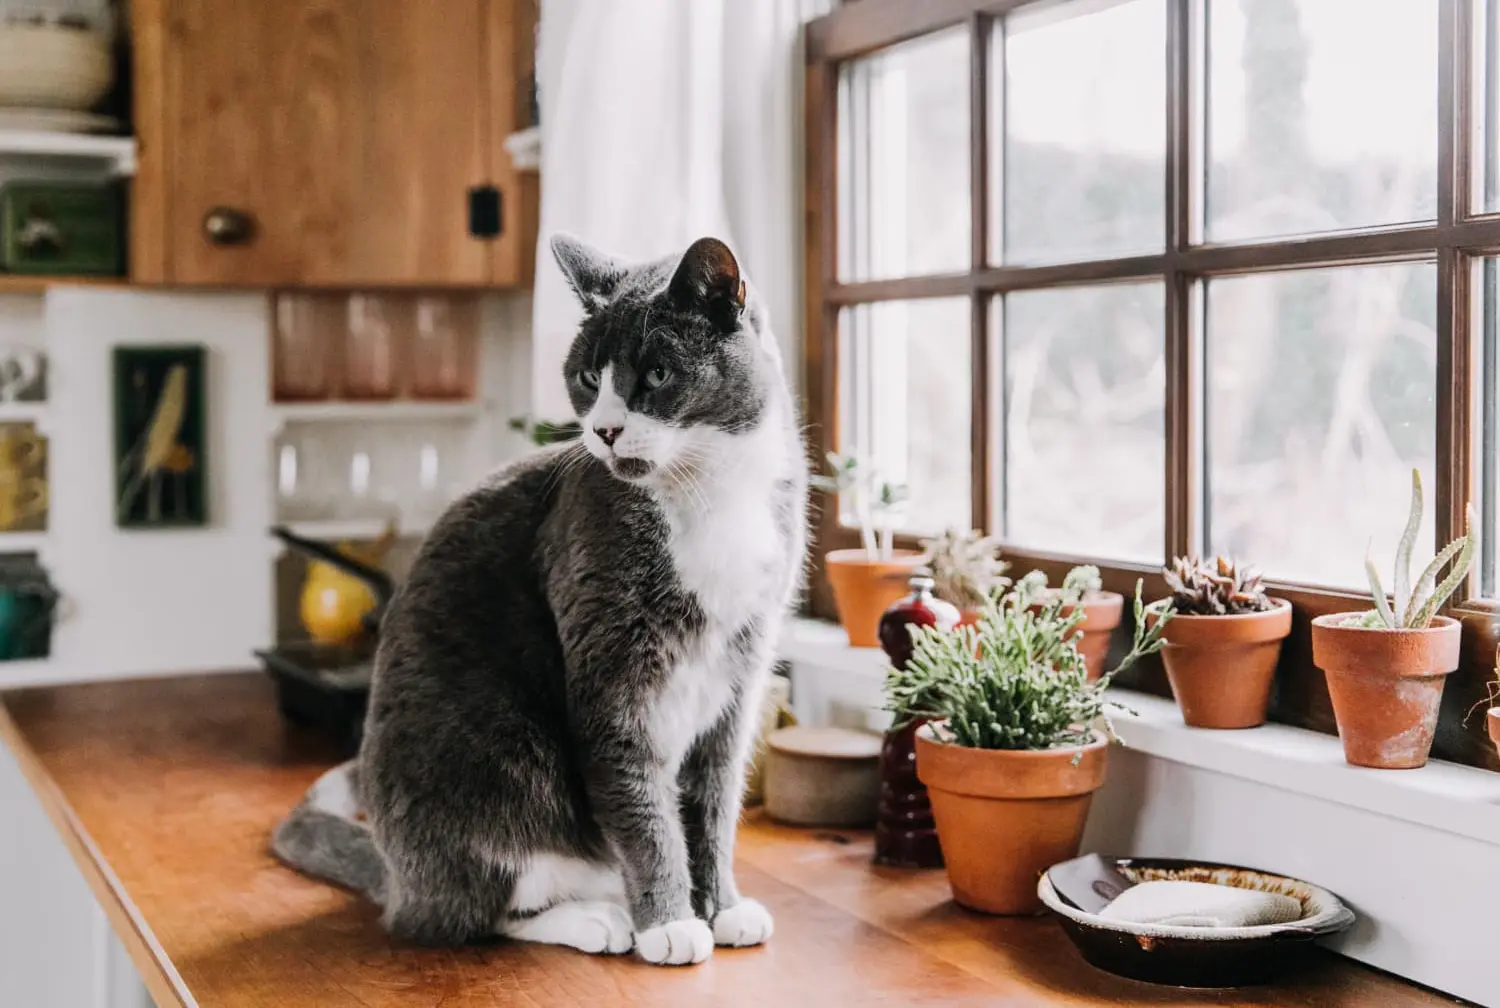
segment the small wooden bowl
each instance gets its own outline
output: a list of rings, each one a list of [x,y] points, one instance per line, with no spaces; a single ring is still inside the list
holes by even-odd
[[[793,726],[775,731],[768,736],[763,786],[765,812],[773,819],[789,825],[852,828],[869,826],[874,823],[879,793],[879,756],[882,740],[880,736],[846,729]]]
[[[1234,866],[1174,859],[1112,858],[1117,869],[1133,881],[1170,880],[1198,881],[1280,893],[1298,899],[1304,907],[1301,919],[1286,924],[1236,928],[1205,928],[1141,924],[1107,919],[1081,910],[1060,896],[1045,873],[1038,884],[1038,896],[1060,919],[1065,931],[1088,963],[1113,974],[1157,984],[1208,989],[1247,986],[1272,982],[1304,966],[1311,956],[1315,939],[1345,930],[1356,917],[1332,892],[1302,881]]]

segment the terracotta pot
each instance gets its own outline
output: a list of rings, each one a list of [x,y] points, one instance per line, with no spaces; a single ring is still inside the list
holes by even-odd
[[[929,726],[916,734],[917,771],[928,790],[954,899],[964,907],[992,914],[1025,915],[1042,910],[1036,887],[1041,874],[1050,866],[1077,856],[1092,794],[1104,783],[1107,741],[1101,739],[1087,746],[1038,751],[999,751],[968,748],[934,741]]]
[[[1291,630],[1292,608],[1287,601],[1278,599],[1270,611],[1231,615],[1174,615],[1165,627],[1162,655],[1171,688],[1187,726],[1216,729],[1244,729],[1264,724],[1282,641]],[[1154,608],[1147,611],[1147,625],[1155,625],[1160,612]]]
[[[1458,668],[1461,626],[1453,619],[1437,615],[1427,628],[1390,630],[1338,625],[1353,613],[1319,616],[1312,623],[1313,660],[1325,672],[1339,732],[1349,764],[1388,769],[1417,768],[1426,763],[1431,747],[1446,675]]]
[[[1123,610],[1124,598],[1119,593],[1102,591],[1084,599],[1081,604],[1086,615],[1074,634],[1078,649],[1085,659],[1089,680],[1097,680],[1103,674],[1113,631],[1120,624]],[[1070,616],[1075,606],[1069,605],[1060,608],[1060,616]],[[1040,611],[1042,605],[1031,606],[1032,611]]]
[[[1500,707],[1491,707],[1487,713],[1487,725],[1489,735],[1496,748],[1498,754],[1500,754]]]
[[[869,561],[863,549],[832,550],[825,557],[828,578],[842,625],[848,634],[850,645],[856,647],[879,647],[878,624],[885,610],[905,596],[912,569],[920,563],[921,553],[908,550],[896,550],[891,560]]]

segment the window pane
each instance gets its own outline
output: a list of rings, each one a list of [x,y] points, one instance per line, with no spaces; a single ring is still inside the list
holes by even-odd
[[[948,528],[971,528],[971,387],[970,304],[966,297],[862,305],[844,311],[841,323],[841,452],[853,453],[872,464],[879,479],[908,485],[910,501],[900,512],[897,528],[915,532],[938,532]],[[858,524],[851,499],[841,499],[841,521],[851,526]]]
[[[970,201],[969,46],[967,29],[955,29],[907,42],[845,66],[841,77],[839,118],[840,276],[852,280],[965,271],[970,267]]]
[[[1500,209],[1500,1],[1486,0],[1476,11],[1473,31],[1482,39],[1482,62],[1476,69],[1476,78],[1480,83],[1483,142],[1476,145],[1475,158],[1477,162],[1474,177],[1479,186],[1476,202],[1479,209],[1492,212]]]
[[[1004,234],[1004,249],[992,248],[992,258],[1013,262],[1049,262],[1101,258],[1118,254],[1160,251],[1164,244],[1166,12],[1164,0],[1133,0],[1108,7],[1064,5],[1012,17],[993,34],[993,44],[1004,43],[1004,100],[992,100],[993,114],[1003,113],[1004,157],[993,156],[992,205],[1004,194],[1003,218],[990,228],[995,242]],[[998,119],[990,130],[997,143],[1003,132]]]
[[[1479,431],[1478,457],[1476,462],[1480,499],[1474,502],[1480,513],[1479,544],[1480,552],[1476,562],[1480,570],[1480,592],[1491,599],[1500,596],[1500,581],[1497,577],[1497,530],[1500,526],[1500,260],[1486,258],[1480,260],[1477,271],[1482,308],[1481,344],[1476,365],[1477,400],[1480,412],[1476,419]]]
[[[1401,264],[1299,271],[1212,280],[1207,289],[1207,433],[1210,548],[1215,552],[1238,555],[1275,577],[1335,586],[1361,587],[1368,583],[1363,566],[1367,549],[1387,580],[1408,511],[1411,468],[1422,470],[1428,499],[1418,550],[1431,556],[1436,407],[1435,265]]]
[[[1160,562],[1165,538],[1164,483],[1164,289],[1158,283],[1021,292],[1005,298],[1003,335],[1006,375],[1006,538],[1017,545],[1066,553]]]
[[[1436,198],[1438,3],[1409,0],[1208,0],[1208,236],[1214,241],[1337,230],[1434,218]]]

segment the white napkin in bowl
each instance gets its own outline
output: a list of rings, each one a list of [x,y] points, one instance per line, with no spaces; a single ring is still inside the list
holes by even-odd
[[[1206,928],[1229,928],[1288,923],[1299,919],[1304,912],[1300,901],[1286,895],[1201,882],[1164,880],[1145,882],[1128,889],[1098,913],[1098,917],[1135,923]]]

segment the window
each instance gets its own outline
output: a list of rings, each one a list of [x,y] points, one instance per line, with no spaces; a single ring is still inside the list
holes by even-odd
[[[969,524],[1000,534],[1017,566],[1058,570],[1079,560],[1099,563],[1110,587],[1127,590],[1140,575],[1160,594],[1159,566],[1173,554],[1223,551],[1255,561],[1302,618],[1366,605],[1365,554],[1387,569],[1407,511],[1407,472],[1418,468],[1428,489],[1422,550],[1462,535],[1466,501],[1479,512],[1480,562],[1454,610],[1466,623],[1465,667],[1450,678],[1435,756],[1499,769],[1477,718],[1464,720],[1491,675],[1500,597],[1500,157],[1500,0],[953,0],[939,4],[845,4],[807,27],[809,437],[822,449],[857,450],[912,491],[901,527],[908,536]],[[1298,631],[1285,650],[1272,718],[1326,732],[1334,727],[1323,679]],[[853,544],[847,516],[826,508],[817,531],[823,549]],[[1160,674],[1146,669],[1135,685],[1163,691]]]

